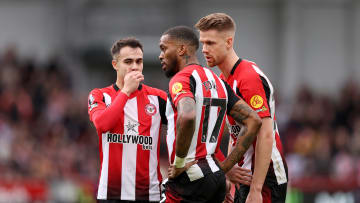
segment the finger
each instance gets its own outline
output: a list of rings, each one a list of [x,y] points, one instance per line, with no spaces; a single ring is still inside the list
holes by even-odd
[[[246,168],[238,167],[235,169],[239,169],[241,171],[247,172],[251,172],[251,170]]]
[[[197,163],[199,161],[197,160],[193,160],[193,161],[186,163],[185,167],[183,167],[187,169],[186,170],[192,166],[193,165]]]

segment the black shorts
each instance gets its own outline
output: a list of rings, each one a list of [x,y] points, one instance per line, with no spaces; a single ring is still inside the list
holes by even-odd
[[[264,184],[263,187],[262,191],[261,191],[263,199],[263,202],[276,203],[284,203],[286,199],[287,187],[287,183],[286,183],[279,185],[275,184],[270,186],[271,185]],[[234,203],[245,203],[248,194],[250,189],[250,187],[246,185],[241,185],[239,191],[237,188],[235,192]]]
[[[165,186],[166,203],[171,202],[178,202],[185,203],[190,202],[207,203],[205,202],[219,203],[223,202],[226,192],[226,180],[224,172],[220,169],[213,173],[208,173],[203,177],[199,179],[191,182],[186,172],[184,172],[174,179],[169,179]]]
[[[156,201],[136,201],[120,200],[97,200],[97,203],[159,203]]]

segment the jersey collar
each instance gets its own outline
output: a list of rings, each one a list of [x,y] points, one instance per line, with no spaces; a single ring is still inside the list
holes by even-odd
[[[230,73],[230,75],[233,75],[236,69],[242,60],[243,59],[239,58],[233,67]]]
[[[117,92],[119,90],[121,90],[119,88],[116,84],[115,82],[113,85],[114,90]],[[142,88],[142,84],[139,84],[138,90],[141,90]]]

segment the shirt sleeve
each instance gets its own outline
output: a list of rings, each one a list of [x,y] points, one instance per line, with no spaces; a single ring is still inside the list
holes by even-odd
[[[223,81],[225,85],[228,96],[227,110],[227,114],[229,115],[232,108],[235,104],[235,103],[239,101],[240,99],[231,88],[225,81]]]
[[[238,87],[244,99],[254,111],[256,111],[261,118],[268,117],[270,116],[269,101],[268,101],[270,94],[270,90],[269,85],[266,80],[266,79],[261,77],[259,74],[255,73],[254,73],[247,74],[247,77],[242,78],[241,83]]]
[[[88,111],[90,119],[94,124],[97,130],[102,132],[106,132],[114,128],[118,124],[122,114],[121,113],[124,109],[124,107],[128,99],[127,95],[121,92],[119,92],[112,103],[107,107],[106,106],[104,101],[104,97],[101,91],[96,89],[90,93],[89,98],[89,102]]]
[[[177,105],[181,98],[186,97],[194,98],[194,96],[191,90],[190,80],[190,76],[188,76],[185,74],[176,74],[171,80],[169,84],[169,90],[170,98],[176,109],[177,107]]]

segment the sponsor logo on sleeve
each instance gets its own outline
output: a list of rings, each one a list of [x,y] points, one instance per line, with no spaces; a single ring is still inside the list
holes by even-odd
[[[181,91],[183,86],[182,85],[180,82],[177,82],[173,84],[172,89],[172,94],[176,94],[180,92]]]
[[[263,99],[262,97],[258,95],[255,95],[251,97],[250,104],[253,108],[257,109],[261,107],[263,104]]]
[[[90,94],[89,99],[89,109],[90,111],[94,108],[98,106],[98,104],[94,102],[95,100],[92,94]]]

